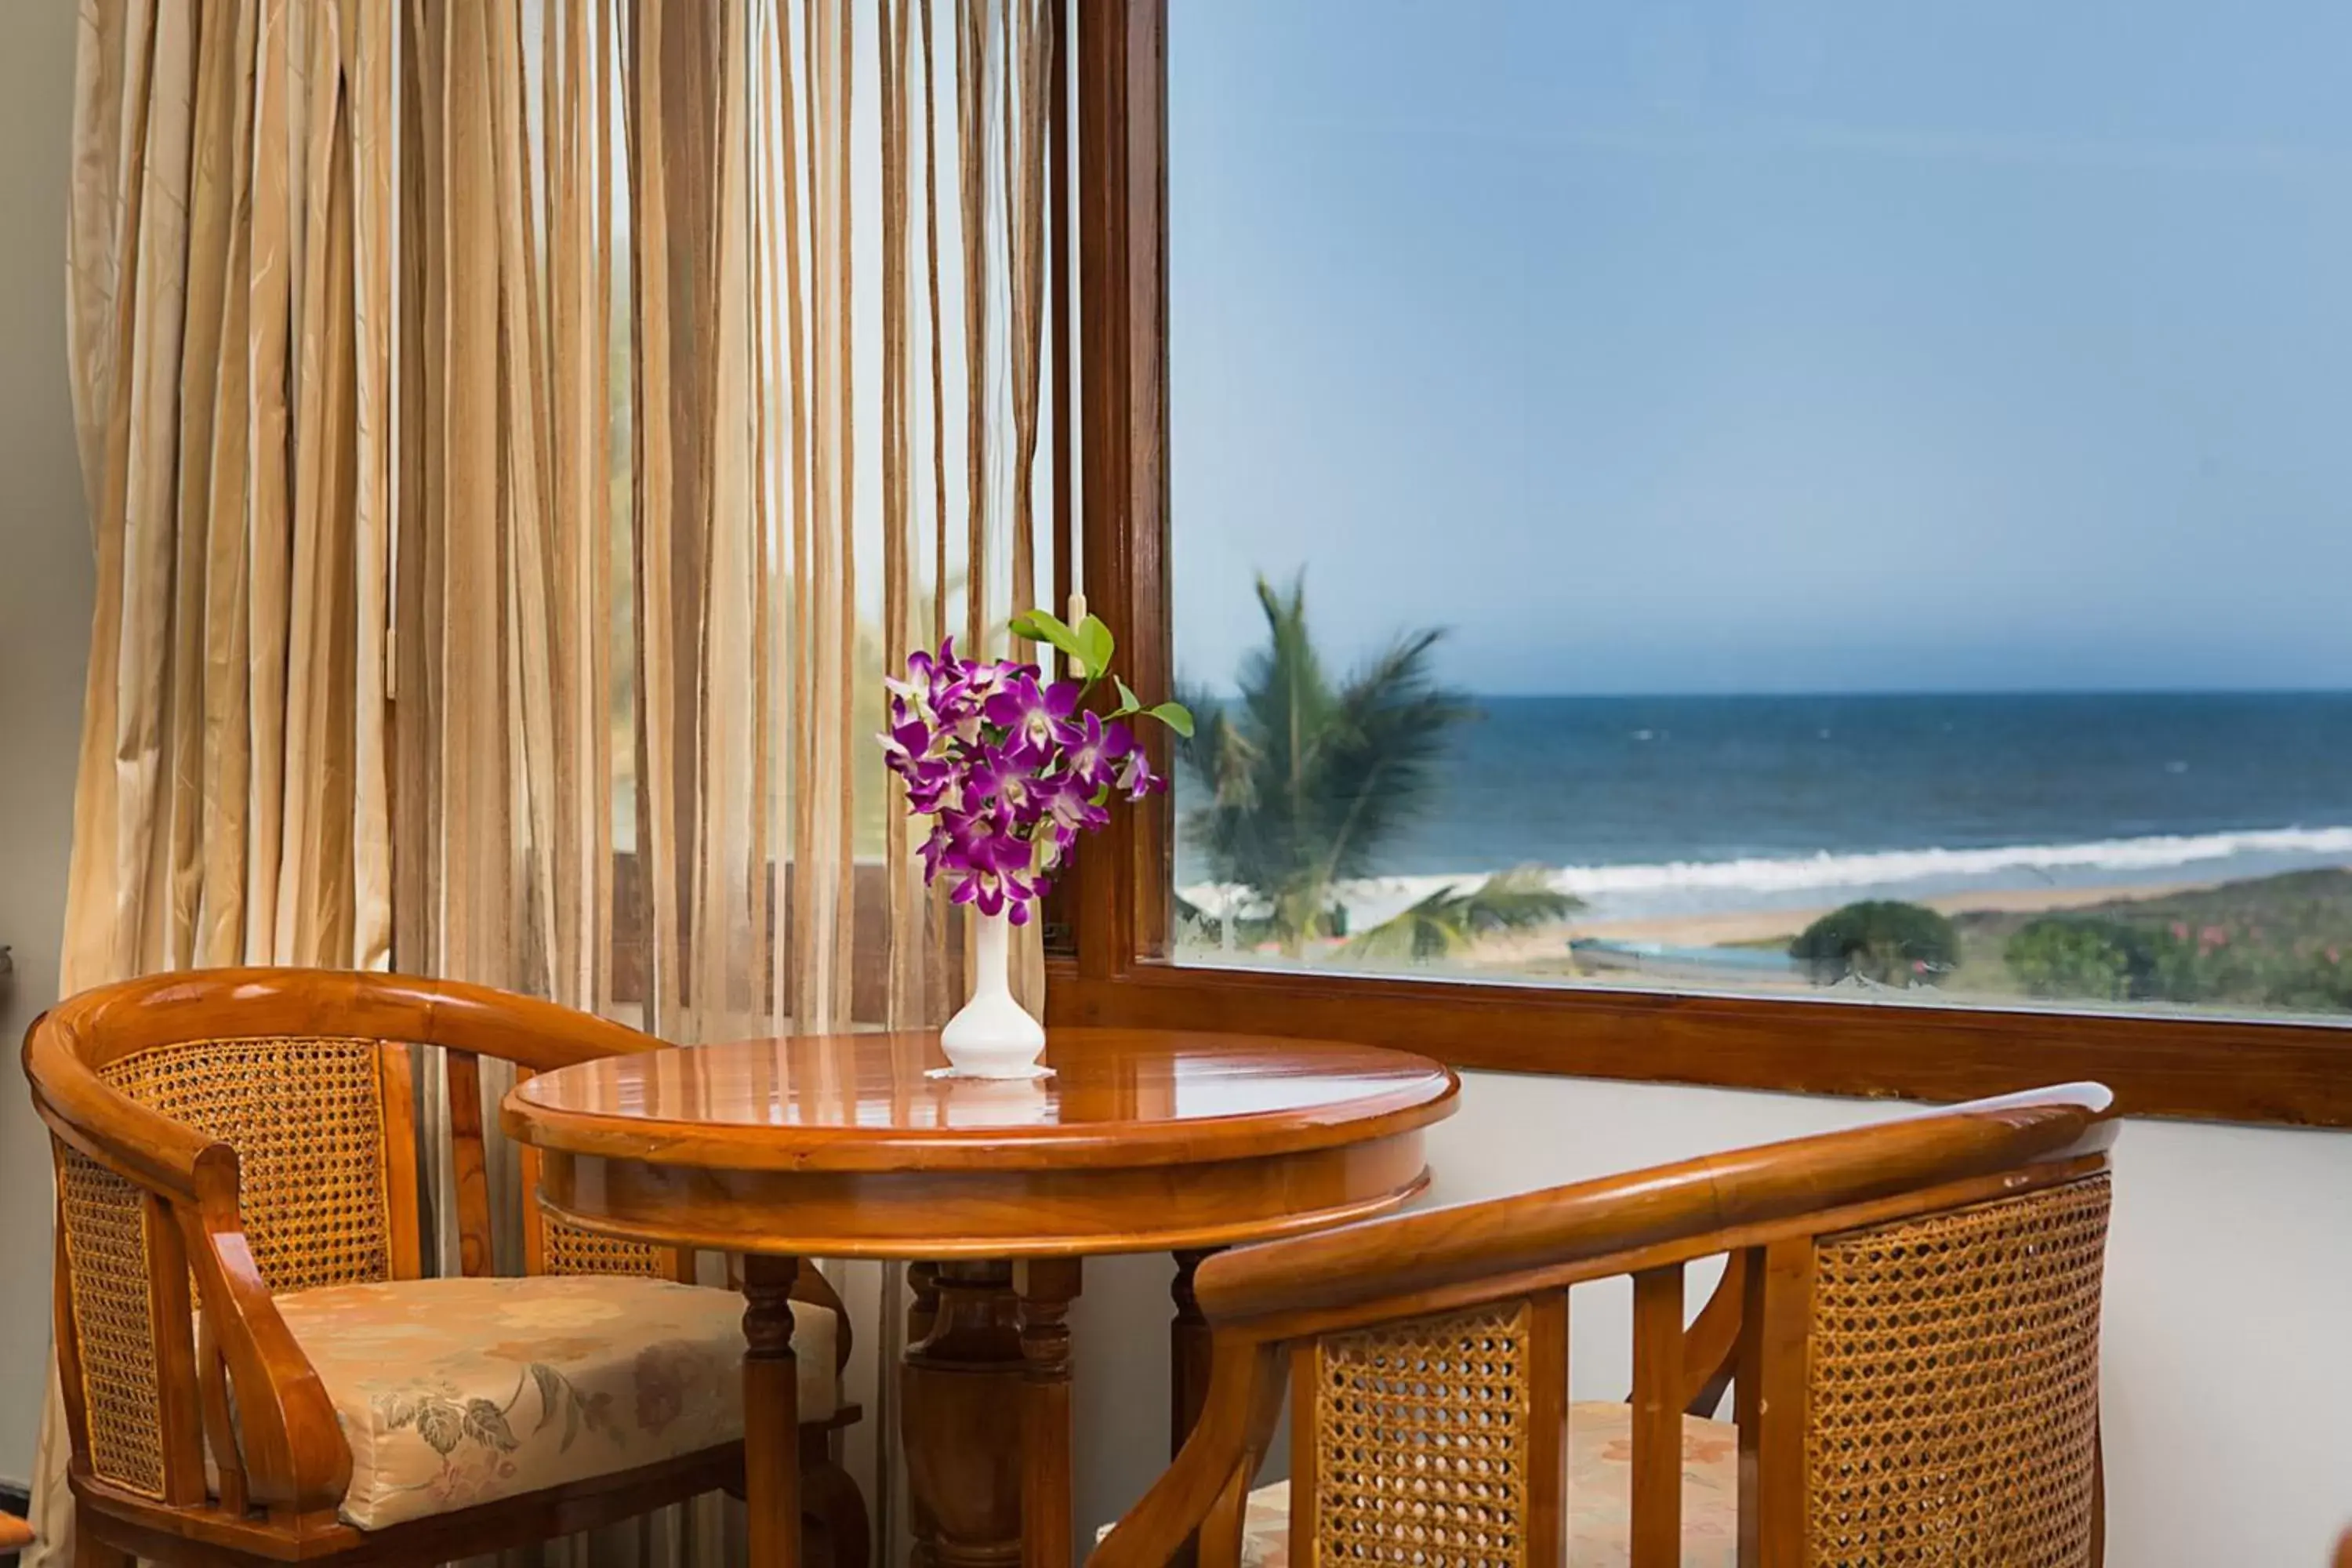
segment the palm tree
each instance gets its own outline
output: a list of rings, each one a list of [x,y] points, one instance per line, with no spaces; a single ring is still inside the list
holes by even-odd
[[[1529,867],[1496,873],[1468,892],[1449,884],[1348,942],[1344,951],[1351,957],[1378,961],[1434,962],[1466,951],[1482,936],[1538,926],[1559,921],[1580,905],[1580,900],[1552,887],[1543,867]]]
[[[1180,743],[1179,760],[1210,797],[1188,815],[1186,826],[1220,879],[1246,885],[1267,905],[1264,928],[1288,955],[1297,956],[1308,941],[1342,934],[1336,885],[1373,872],[1381,846],[1431,804],[1440,784],[1447,731],[1477,715],[1465,695],[1437,684],[1431,665],[1440,629],[1410,632],[1336,685],[1328,675],[1307,626],[1302,575],[1283,591],[1260,577],[1255,587],[1267,626],[1267,642],[1245,658],[1233,700],[1192,689],[1179,694],[1197,720],[1193,736]],[[1358,939],[1385,956],[1455,951],[1478,933],[1556,920],[1575,902],[1521,876],[1465,895],[1449,888]]]

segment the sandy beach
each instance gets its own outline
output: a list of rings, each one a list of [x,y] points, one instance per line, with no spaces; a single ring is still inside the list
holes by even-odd
[[[1575,938],[1696,947],[1759,942],[1792,936],[1837,906],[1827,904],[1816,909],[1715,912],[1675,917],[1570,922]],[[2122,901],[2162,898],[2216,886],[2210,881],[2100,887],[2045,887],[1976,890],[1916,900],[1948,915],[1983,912],[2036,914]],[[1556,936],[1544,944],[1556,947]]]

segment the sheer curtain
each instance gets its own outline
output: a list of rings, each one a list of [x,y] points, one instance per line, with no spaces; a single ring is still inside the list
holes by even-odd
[[[960,982],[962,933],[926,891],[877,749],[884,668],[945,632],[988,650],[1038,591],[1045,139],[1051,32],[1040,0],[446,0],[124,2],[86,8],[79,64],[69,349],[100,573],[68,912],[68,988],[153,968],[241,961],[400,967],[493,983],[621,1016],[677,1041],[935,1022]],[[861,1347],[850,1390],[868,1409],[850,1458],[887,1531],[896,1276],[868,1267],[843,1276]],[[722,1560],[714,1534],[668,1522],[593,1552]],[[68,1511],[45,1498],[50,1563]]]
[[[383,437],[391,349],[384,295],[364,280],[385,274],[390,173],[382,125],[394,58],[389,16],[372,3],[306,5],[256,0],[205,5],[125,0],[82,9],[68,226],[68,367],[98,571],[60,983],[68,993],[140,972],[240,963],[383,966],[393,932],[385,701],[389,458]],[[33,1487],[41,1565],[71,1562],[62,1414],[53,1380]]]
[[[405,966],[530,991],[625,1018],[678,1042],[938,1022],[960,980],[961,931],[921,884],[896,786],[878,763],[882,674],[919,641],[1001,648],[1009,615],[1034,602],[1040,562],[1044,198],[1050,27],[1037,0],[624,1],[618,5],[413,6],[402,73],[395,586],[395,956]],[[851,1392],[868,1410],[848,1458],[887,1534],[898,1273],[866,1266],[838,1271],[859,1334]]]

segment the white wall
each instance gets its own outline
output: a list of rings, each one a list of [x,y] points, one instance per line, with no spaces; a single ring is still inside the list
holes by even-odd
[[[2136,1121],[2121,1135],[2106,1289],[2103,1387],[2112,1563],[2121,1568],[2284,1567],[2324,1564],[2336,1532],[2352,1520],[2352,1134]],[[1848,1100],[1484,1073],[1467,1075],[1459,1114],[1432,1132],[1435,1202],[1486,1197],[1873,1120],[1887,1108]],[[1080,1372],[1081,1518],[1109,1519],[1133,1500],[1163,1466],[1168,1267],[1157,1259],[1113,1259],[1091,1267],[1076,1325]],[[1623,1398],[1630,1380],[1630,1292],[1625,1285],[1580,1289],[1574,1309],[1570,1367],[1577,1397]]]
[[[47,1141],[27,1104],[16,1047],[29,1019],[54,1000],[93,574],[65,370],[65,207],[78,7],[63,0],[11,0],[0,14],[0,942],[14,947],[14,984],[0,984],[0,1479],[20,1485],[30,1474],[47,1346],[50,1175]]]

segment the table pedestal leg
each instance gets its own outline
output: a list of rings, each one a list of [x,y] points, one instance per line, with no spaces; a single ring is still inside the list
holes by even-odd
[[[746,1352],[743,1360],[745,1485],[751,1561],[763,1568],[798,1568],[800,1537],[796,1359],[792,1343],[793,1322],[791,1292],[798,1273],[797,1259],[751,1255],[744,1259]]]
[[[1022,1483],[1018,1460],[1022,1433],[1023,1359],[1010,1263],[982,1262],[919,1266],[901,1392],[902,1441],[907,1460],[915,1568],[1012,1568],[1022,1560]]]
[[[908,1384],[916,1380],[902,1369],[910,1364],[916,1349],[930,1337],[936,1324],[940,1298],[938,1280],[941,1266],[937,1262],[919,1261],[908,1264],[906,1279],[909,1293],[902,1353],[901,1399]],[[921,1496],[910,1489],[907,1505],[910,1531],[909,1568],[936,1568],[936,1525]],[[903,1415],[899,1437],[903,1448],[912,1447]]]
[[[1020,1348],[1026,1372],[1022,1401],[1021,1486],[1024,1568],[1069,1568],[1073,1561],[1071,1476],[1073,1440],[1071,1337],[1066,1316],[1081,1286],[1081,1266],[1076,1258],[1027,1260],[1015,1266],[1015,1286],[1019,1300]]]
[[[1206,1401],[1211,1366],[1211,1334],[1193,1290],[1197,1268],[1212,1251],[1176,1251],[1176,1271],[1170,1289],[1174,1310],[1170,1328],[1171,1363],[1171,1459],[1181,1450],[1199,1419]],[[1171,1561],[1171,1568],[1189,1568],[1197,1552],[1197,1538]]]
[[[1210,1331],[1194,1292],[1197,1268],[1213,1251],[1180,1251],[1174,1254],[1177,1268],[1170,1290],[1174,1310],[1171,1324],[1171,1458],[1175,1458],[1197,1424],[1206,1401],[1210,1374]]]

